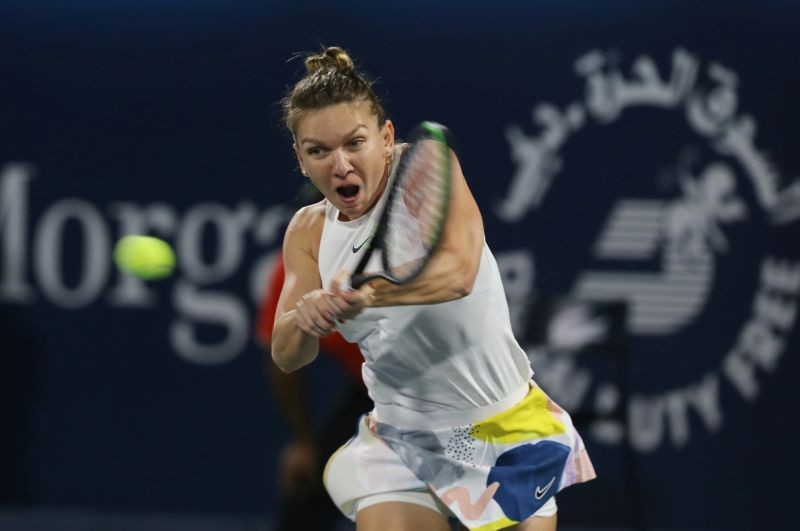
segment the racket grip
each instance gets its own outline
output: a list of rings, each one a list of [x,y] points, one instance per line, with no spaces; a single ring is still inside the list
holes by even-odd
[[[349,278],[349,286],[343,286],[343,289],[347,288],[348,289],[357,290],[367,282],[371,278],[367,275],[357,273],[353,275]]]

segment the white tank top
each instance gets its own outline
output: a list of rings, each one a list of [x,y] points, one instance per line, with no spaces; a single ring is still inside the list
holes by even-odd
[[[439,304],[368,308],[356,318],[338,326],[338,330],[348,341],[358,343],[365,359],[362,369],[363,380],[375,405],[377,419],[399,427],[420,429],[470,423],[493,415],[514,405],[526,395],[532,373],[527,356],[513,336],[505,294],[495,259],[484,241],[480,266],[472,292],[464,298]],[[322,285],[328,289],[334,276],[343,269],[352,271],[370,244],[365,242],[373,235],[385,199],[385,195],[369,213],[353,221],[339,221],[339,211],[328,201],[319,251],[319,266]],[[375,251],[366,272],[381,270],[379,251]]]

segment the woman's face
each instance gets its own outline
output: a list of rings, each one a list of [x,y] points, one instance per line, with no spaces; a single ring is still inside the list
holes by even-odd
[[[339,211],[343,220],[357,219],[373,207],[385,189],[394,141],[394,127],[388,119],[380,128],[367,100],[330,105],[321,109],[304,112],[298,120],[295,130],[295,149],[301,168],[314,184]]]

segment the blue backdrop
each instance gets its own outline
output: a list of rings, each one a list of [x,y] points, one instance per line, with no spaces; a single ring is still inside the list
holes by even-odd
[[[265,387],[264,354],[253,340],[253,321],[265,268],[278,248],[301,180],[277,103],[303,66],[291,56],[329,44],[343,45],[372,76],[400,133],[424,118],[446,123],[457,137],[462,166],[484,214],[487,236],[503,271],[518,333],[525,340],[541,385],[578,416],[600,477],[559,497],[561,522],[593,526],[640,525],[665,528],[754,529],[765,519],[787,529],[798,462],[789,433],[797,400],[792,392],[800,351],[797,310],[800,287],[800,157],[795,146],[800,123],[798,59],[800,10],[793,2],[585,1],[304,2],[184,1],[4,1],[0,6],[0,326],[0,392],[3,438],[0,501],[47,506],[84,506],[138,510],[268,513],[272,508],[275,457],[287,434]],[[110,249],[122,233],[150,232],[174,243],[180,268],[170,280],[151,285],[120,275],[110,263]],[[323,360],[313,372],[320,402],[337,390],[342,371]],[[531,301],[556,301],[543,335],[532,339],[526,309]],[[628,333],[613,339],[621,319]]]

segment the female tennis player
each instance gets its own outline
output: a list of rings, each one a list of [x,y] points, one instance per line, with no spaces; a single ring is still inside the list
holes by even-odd
[[[447,164],[432,162],[433,171],[400,162],[415,146],[395,145],[394,125],[387,117],[367,78],[357,70],[344,49],[331,47],[305,58],[307,74],[295,84],[283,101],[286,124],[291,132],[300,169],[324,195],[326,199],[298,211],[290,223],[284,241],[285,281],[278,305],[272,343],[272,359],[284,371],[293,371],[315,360],[320,338],[337,329],[347,340],[358,343],[365,357],[362,374],[375,408],[359,422],[357,433],[330,458],[323,477],[330,496],[345,515],[356,521],[359,531],[418,530],[449,531],[448,518],[457,518],[465,528],[482,530],[511,529],[543,531],[556,529],[556,493],[567,486],[594,478],[594,471],[581,440],[568,415],[534,383],[527,356],[513,337],[505,295],[496,263],[484,239],[482,219],[455,155],[448,151]],[[446,220],[425,268],[406,281],[395,283],[375,278],[357,289],[349,289],[349,274],[372,245],[381,245],[384,255],[394,243],[377,231],[389,195],[408,205],[416,198],[439,194],[446,192]],[[438,189],[415,190],[416,183],[426,179],[437,184],[444,169],[447,175]],[[376,253],[364,272],[387,268]],[[396,184],[406,172],[423,173],[406,179],[409,184],[398,192]],[[435,216],[414,213],[420,225]],[[424,231],[411,224],[396,231]]]

